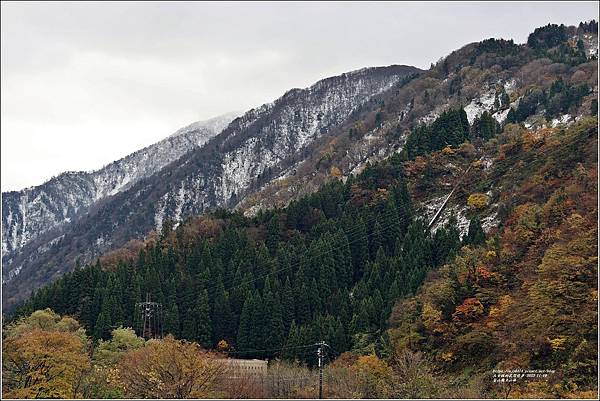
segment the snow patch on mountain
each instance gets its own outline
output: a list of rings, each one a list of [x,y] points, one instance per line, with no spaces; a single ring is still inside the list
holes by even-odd
[[[494,89],[490,89],[482,94],[480,97],[473,99],[467,106],[463,107],[470,125],[474,123],[472,122],[478,117],[485,111],[489,111],[493,108],[495,99],[495,95],[496,93]]]
[[[568,123],[572,121],[572,116],[569,114],[563,114],[562,116],[555,118],[550,122],[550,126],[554,128],[560,125],[568,124]]]
[[[417,122],[419,124],[428,124],[434,121],[440,116],[440,112],[436,110],[432,111],[426,115],[418,119]]]
[[[498,111],[491,116],[499,123],[503,123],[506,119],[510,110],[510,108],[509,108],[502,110]]]
[[[508,80],[503,84],[504,90],[505,92],[510,95],[511,93],[515,92],[515,91],[517,87],[517,83],[516,79],[513,78]]]
[[[596,35],[589,34],[585,34],[582,36],[582,40],[584,43],[584,47],[586,51],[587,56],[590,57],[598,56],[598,36]]]
[[[22,269],[22,265],[18,266],[14,269],[10,271],[5,275],[2,275],[2,284],[11,280],[15,277],[20,273]]]
[[[497,209],[490,214],[489,215],[484,217],[481,221],[482,229],[487,233],[493,228],[497,227],[499,222]],[[492,205],[492,207],[497,208],[497,205]]]

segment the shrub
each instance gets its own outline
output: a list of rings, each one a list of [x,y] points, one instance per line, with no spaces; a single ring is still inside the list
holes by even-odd
[[[475,209],[482,209],[486,207],[488,203],[488,196],[484,194],[480,193],[476,193],[472,194],[468,197],[467,204],[470,208]]]

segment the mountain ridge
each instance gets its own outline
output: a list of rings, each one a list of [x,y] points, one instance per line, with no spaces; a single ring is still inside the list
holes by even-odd
[[[197,146],[201,146],[209,139],[220,132],[238,114],[228,113],[211,119],[193,123],[158,142],[138,150],[124,157],[91,171],[68,171],[51,178],[42,184],[15,191],[2,192],[2,239],[2,250],[3,258],[21,247],[32,239],[56,227],[69,222],[99,200],[128,188],[138,180],[155,172]],[[33,215],[33,222],[28,219],[28,215]]]
[[[96,203],[88,212],[66,226],[68,230],[60,228],[28,244],[16,255],[4,259],[3,275],[11,280],[5,291],[9,292],[14,278],[35,266],[28,274],[56,276],[72,266],[76,258],[88,261],[100,253],[134,238],[144,237],[151,228],[160,228],[164,218],[178,220],[181,216],[199,213],[210,207],[225,206],[235,203],[244,191],[248,191],[255,180],[294,154],[296,150],[306,150],[309,143],[331,127],[345,120],[355,109],[369,100],[373,94],[383,91],[406,75],[421,72],[413,67],[397,66],[375,67],[321,80],[308,88],[286,93],[283,97],[249,111],[233,121],[228,127],[205,143],[202,147],[185,154],[171,165],[139,180],[128,189]],[[72,241],[77,235],[82,236],[85,240]],[[46,268],[40,271],[38,263],[46,264]],[[57,250],[60,256],[55,258]]]

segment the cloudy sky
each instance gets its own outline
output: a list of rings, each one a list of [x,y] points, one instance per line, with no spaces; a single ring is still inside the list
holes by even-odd
[[[94,169],[163,138],[187,124],[234,110],[245,110],[275,99],[292,87],[305,87],[322,78],[367,66],[405,64],[425,68],[461,45],[491,37],[511,38],[522,44],[534,28],[550,22],[572,24],[598,17],[597,2],[579,3],[359,3],[118,3],[1,3],[1,174],[2,192],[39,184],[63,171]]]

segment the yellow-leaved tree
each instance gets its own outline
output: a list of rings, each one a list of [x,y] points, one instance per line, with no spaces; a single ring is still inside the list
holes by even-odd
[[[79,326],[77,321],[68,317],[61,317],[48,309],[41,311],[36,311],[30,316],[22,319],[6,328],[2,346],[3,356],[3,397],[8,398],[76,398],[81,396],[81,389],[83,380],[91,365],[88,353],[88,342],[84,332]]]
[[[209,396],[218,378],[225,368],[223,364],[217,360],[215,355],[205,350],[195,343],[175,339],[171,335],[164,339],[148,341],[144,347],[131,350],[124,354],[117,363],[118,375],[124,393],[127,397],[154,398],[200,398]]]
[[[353,374],[358,385],[358,395],[362,398],[387,398],[391,393],[393,378],[393,371],[386,362],[379,358],[374,354],[368,355],[360,356],[356,362],[350,368],[350,372]]]

